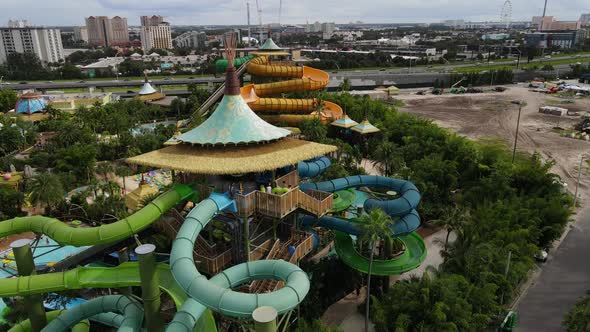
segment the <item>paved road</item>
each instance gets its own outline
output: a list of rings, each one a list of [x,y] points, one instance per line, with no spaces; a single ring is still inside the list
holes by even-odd
[[[521,300],[517,308],[519,316],[518,331],[542,331],[546,332],[559,331],[565,331],[561,325],[564,316],[581,296],[590,288],[590,261],[588,257],[590,250],[590,241],[588,237],[590,233],[590,207],[581,212],[577,222],[554,254],[550,256],[537,279]]]

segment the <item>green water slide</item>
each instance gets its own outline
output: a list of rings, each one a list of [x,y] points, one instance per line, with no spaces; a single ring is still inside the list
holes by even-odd
[[[116,222],[95,227],[81,228],[74,228],[56,219],[41,216],[23,217],[16,218],[0,222],[0,238],[15,234],[27,232],[32,232],[45,234],[60,244],[64,245],[81,246],[106,244],[127,238],[149,226],[159,218],[167,211],[182,201],[190,197],[194,194],[193,190],[188,186],[184,185],[175,185],[171,190],[159,196],[140,210],[129,216]]]
[[[388,260],[373,259],[372,274],[382,276],[395,275],[410,271],[420,266],[426,257],[427,252],[424,241],[416,231],[407,235],[396,238],[404,243],[405,249],[401,255]],[[335,245],[336,251],[341,260],[353,268],[364,273],[368,273],[369,267],[369,259],[360,254],[356,249],[353,240],[350,235],[342,232],[335,232]]]
[[[28,319],[14,325],[8,332],[27,332],[31,331],[31,323]],[[71,329],[72,332],[88,332],[90,327],[90,323],[86,320],[81,320],[78,324],[74,325]],[[52,321],[58,316],[65,312],[67,310],[57,310],[51,311],[46,313],[46,317],[48,324]],[[111,326],[113,325],[108,325]]]
[[[3,279],[0,283],[0,297],[9,297],[48,293],[66,290],[75,290],[87,288],[108,288],[132,286],[140,286],[141,282],[138,263],[128,262],[112,268],[94,267],[80,267],[63,272],[48,273],[46,274]],[[159,288],[168,294],[173,300],[179,309],[187,299],[186,293],[176,282],[168,265],[164,264],[157,264]],[[211,312],[207,310],[205,314],[200,317],[197,327],[198,331],[216,331],[215,324]]]

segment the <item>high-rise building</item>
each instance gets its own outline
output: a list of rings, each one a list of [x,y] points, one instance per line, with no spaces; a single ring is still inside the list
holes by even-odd
[[[174,39],[174,43],[176,47],[197,48],[205,46],[207,41],[207,36],[205,32],[191,31],[183,33]]]
[[[582,25],[590,25],[590,13],[584,13],[586,14],[581,14],[579,21],[580,21]]]
[[[74,41],[84,41],[88,43],[89,39],[88,38],[88,31],[86,26],[82,26],[80,27],[74,27]]]
[[[151,16],[140,16],[141,26],[156,26],[160,24],[165,22],[163,16],[155,15]]]
[[[140,35],[142,46],[145,51],[148,51],[154,48],[165,49],[170,49],[173,47],[171,33],[170,24],[164,21],[164,17],[155,15],[153,16],[141,16],[141,31]]]
[[[8,27],[13,28],[21,28],[27,27],[31,26],[29,25],[27,20],[9,20],[8,23]]]
[[[12,27],[0,28],[0,63],[5,62],[9,55],[17,53],[34,53],[44,63],[57,62],[64,59],[64,54],[61,37],[60,30],[40,27],[29,27],[25,20],[20,22],[25,22],[22,26]]]
[[[91,16],[85,19],[88,36],[88,42],[90,46],[127,46],[129,43],[129,31],[126,18],[116,16],[110,19],[106,16]]]

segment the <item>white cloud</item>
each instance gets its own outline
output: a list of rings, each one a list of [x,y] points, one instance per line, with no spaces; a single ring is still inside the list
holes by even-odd
[[[172,24],[246,24],[246,0],[77,0],[54,0],[43,2],[36,0],[0,0],[0,25],[5,24],[8,19],[15,18],[29,19],[35,25],[82,25],[85,17],[92,15],[125,16],[131,25],[138,24],[140,15],[148,15],[157,14],[166,16]],[[367,22],[391,23],[400,22],[436,22],[446,19],[489,20],[498,20],[504,0],[408,0],[404,1],[376,0],[353,1],[349,0],[283,0],[282,23],[303,23],[307,20],[312,21],[333,21],[340,23],[359,20]],[[588,0],[568,0],[567,5],[554,1],[548,5],[548,15],[553,15],[563,20],[576,20],[582,12],[590,12],[590,6]],[[544,0],[513,0],[513,20],[529,20],[532,16],[541,14]],[[278,14],[279,0],[259,0],[263,11],[262,15],[263,23],[278,22]],[[250,0],[252,23],[258,22],[255,0]]]

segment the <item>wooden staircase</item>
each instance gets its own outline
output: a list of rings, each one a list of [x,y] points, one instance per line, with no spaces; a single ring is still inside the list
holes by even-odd
[[[292,239],[282,244],[281,245],[280,240],[277,239],[271,250],[265,259],[272,260],[281,260],[289,261],[290,257],[289,247],[293,244]],[[284,282],[278,280],[268,279],[262,280],[255,280],[252,284],[250,288],[250,293],[262,293],[271,292],[283,286]]]

